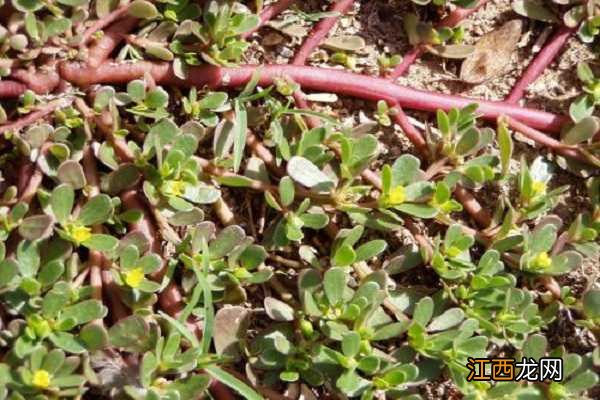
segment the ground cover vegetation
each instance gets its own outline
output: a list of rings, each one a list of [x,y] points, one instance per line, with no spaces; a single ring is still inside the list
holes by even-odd
[[[13,399],[275,399],[357,398],[364,399],[598,399],[600,319],[599,254],[600,212],[599,77],[594,58],[572,70],[574,96],[562,113],[528,104],[525,98],[530,87],[573,41],[594,53],[600,28],[600,9],[596,0],[510,1],[507,22],[490,32],[473,36],[464,22],[493,2],[484,0],[373,1],[402,20],[399,34],[410,50],[404,54],[378,47],[369,72],[362,70],[367,38],[335,28],[371,2],[346,0],[313,2],[204,0],[0,0],[0,398]],[[471,88],[502,76],[522,37],[525,24],[545,37],[502,101],[406,87],[396,82],[424,57],[457,70],[456,80]],[[539,359],[546,356],[564,359],[563,381],[467,382],[469,358]],[[269,42],[296,43],[287,63],[275,62]]]

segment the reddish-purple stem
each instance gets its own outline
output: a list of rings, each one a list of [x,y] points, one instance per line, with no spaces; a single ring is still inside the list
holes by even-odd
[[[463,206],[468,213],[480,226],[485,227],[489,227],[492,222],[492,218],[488,210],[484,209],[478,201],[473,195],[470,191],[461,186],[457,186],[454,191],[454,194],[459,201]]]
[[[80,46],[87,44],[87,43],[95,33],[101,30],[127,14],[129,7],[127,6],[121,6],[110,13],[102,17],[97,20],[90,26],[86,30],[82,35],[81,38]]]
[[[433,112],[439,109],[446,110],[461,108],[474,103],[479,103],[478,111],[485,119],[494,121],[499,117],[505,115],[519,120],[535,128],[555,133],[559,132],[563,124],[568,121],[568,117],[534,109],[525,108],[500,102],[488,101],[431,92],[390,84],[389,80],[338,70],[304,66],[280,65],[245,66],[235,68],[224,68],[207,65],[189,68],[187,79],[183,80],[176,77],[170,65],[165,63],[136,62],[124,64],[104,64],[96,69],[83,67],[79,64],[66,63],[61,66],[61,74],[64,79],[81,86],[87,86],[94,83],[126,83],[150,72],[158,84],[170,84],[182,87],[206,85],[211,88],[233,88],[242,86],[250,80],[258,67],[260,70],[259,85],[271,85],[276,77],[288,77],[305,88],[311,90],[331,92],[373,101],[384,100],[392,104],[396,102],[405,108]]]
[[[55,68],[53,65],[47,72],[31,71],[21,69],[11,72],[11,78],[15,79],[24,83],[27,87],[29,89],[33,91],[37,94],[47,94],[53,92],[59,85],[60,81],[60,77]]]
[[[567,146],[553,138],[548,136],[541,132],[536,130],[522,122],[510,117],[504,117],[505,120],[510,128],[518,132],[537,143],[547,147],[560,155],[578,160],[588,164],[592,163],[589,158],[588,158],[575,147]]]
[[[0,134],[9,131],[16,131],[21,129],[53,113],[55,109],[65,103],[61,100],[57,100],[50,103],[39,109],[28,114],[24,117],[16,121],[4,125],[0,125]]]
[[[321,43],[335,25],[340,16],[336,15],[324,19],[317,23],[307,38],[296,53],[292,61],[291,65],[305,65],[310,55]],[[347,0],[334,2],[329,11],[338,13],[341,15],[345,14],[353,5],[353,1],[348,1]],[[295,106],[302,109],[309,109],[310,106],[301,88],[294,93]],[[318,126],[320,122],[316,117],[308,116],[305,119],[309,127],[313,128]]]
[[[27,86],[21,83],[10,80],[2,80],[0,83],[0,99],[6,99],[19,97],[20,95],[24,93],[27,88]]]
[[[517,103],[524,95],[529,85],[535,81],[560,53],[563,48],[574,31],[574,29],[563,26],[562,25],[529,65],[505,100],[506,103],[513,104]]]
[[[88,65],[92,67],[98,67],[106,61],[118,44],[124,39],[126,34],[130,32],[138,23],[138,19],[131,17],[125,17],[109,27],[104,33],[104,34],[94,45],[89,48],[88,61]]]
[[[27,184],[21,193],[20,192],[19,201],[28,204],[30,204],[37,192],[37,191],[41,184],[44,176],[42,171],[38,168],[36,168],[31,175]]]
[[[278,0],[278,1],[264,8],[260,14],[260,22],[258,26],[254,29],[250,31],[243,34],[242,38],[246,39],[265,25],[265,24],[290,7],[297,0]]]
[[[440,21],[439,26],[442,27],[454,27],[460,23],[463,20],[471,15],[484,5],[488,0],[479,0],[478,4],[473,7],[469,8],[457,8],[450,13],[450,14]]]
[[[158,255],[162,254],[161,242],[150,212],[149,213],[148,208],[136,190],[130,190],[120,195],[125,209],[129,210],[134,209],[142,211],[143,215],[142,219],[136,223],[129,224],[130,232],[139,232],[143,234],[149,242],[150,250]],[[172,283],[159,294],[159,303],[164,310],[171,315],[178,315],[183,308],[183,298],[176,284]],[[166,272],[166,264],[163,258],[163,264],[160,270],[152,274],[152,279],[156,281],[160,281]]]
[[[421,154],[425,155],[428,153],[428,149],[427,144],[423,136],[419,130],[409,121],[408,117],[402,108],[396,104],[392,104],[394,107],[394,115],[393,113],[394,122],[398,124],[411,142],[417,149]]]
[[[329,33],[340,17],[336,15],[320,20],[297,52],[291,64],[294,65],[304,65],[311,54],[321,43],[323,40]],[[333,3],[329,11],[338,13],[342,15],[345,14],[352,6],[355,0],[339,0]]]
[[[472,8],[464,9],[462,8],[458,8],[453,11],[439,23],[439,27],[453,27],[476,11],[489,0],[480,0],[477,5]],[[406,73],[411,65],[424,53],[424,49],[420,46],[417,45],[410,50],[403,58],[401,63],[395,68],[389,76],[393,81]]]
[[[390,80],[394,80],[401,76],[405,74],[413,63],[424,53],[424,49],[420,46],[416,46],[411,49],[403,58],[401,63],[395,67],[395,68],[389,76]]]

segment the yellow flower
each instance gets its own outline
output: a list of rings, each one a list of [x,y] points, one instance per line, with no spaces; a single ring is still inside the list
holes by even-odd
[[[79,225],[72,225],[68,230],[71,237],[78,243],[82,243],[91,238],[92,234],[91,232],[91,228],[85,226]]]
[[[538,268],[545,269],[551,266],[552,264],[552,260],[550,256],[549,256],[547,252],[541,252],[535,257],[533,261],[533,265]]]
[[[41,389],[45,389],[49,387],[50,383],[50,374],[45,370],[41,369],[34,371],[32,382],[34,386]]]
[[[454,246],[452,246],[446,250],[446,255],[447,255],[452,258],[456,257],[461,254],[462,251],[458,248]]]
[[[127,272],[125,272],[125,283],[132,288],[136,288],[140,285],[144,278],[144,274],[143,269],[139,267]]]
[[[406,198],[405,193],[405,188],[402,186],[397,186],[390,191],[389,196],[389,203],[395,205],[404,203]]]
[[[238,267],[233,272],[234,276],[239,279],[246,279],[251,277],[252,275],[249,271],[244,268]]]
[[[180,180],[171,180],[173,181],[168,181],[165,185],[165,192],[167,195],[180,196],[185,192],[185,187],[186,183],[184,181]]]
[[[535,181],[532,183],[532,187],[533,197],[546,194],[546,190],[547,186],[545,182],[541,181]]]

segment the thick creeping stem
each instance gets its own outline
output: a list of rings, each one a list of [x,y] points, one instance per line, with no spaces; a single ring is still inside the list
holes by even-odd
[[[537,54],[513,88],[508,96],[505,100],[505,103],[514,104],[520,101],[523,97],[529,85],[534,82],[555,59],[560,53],[575,30],[576,29],[561,26],[549,40],[542,50]]]
[[[243,34],[241,37],[245,39],[249,37],[257,31],[263,26],[271,20],[286,10],[298,0],[278,0],[278,1],[264,8],[260,14],[260,21],[259,26]]]
[[[463,20],[468,17],[486,4],[490,0],[479,0],[477,4],[473,7],[468,9],[458,8],[453,11],[439,23],[439,27],[454,27],[460,23]],[[423,46],[415,46],[402,58],[402,62],[396,66],[389,76],[392,81],[403,75],[407,72],[409,68],[419,57],[423,55],[424,51]]]
[[[22,118],[12,122],[9,122],[3,125],[0,125],[0,135],[8,131],[17,131],[40,120],[53,113],[56,109],[61,107],[71,100],[66,101],[63,99],[58,99],[60,100],[55,100],[38,109],[31,112]]]
[[[584,163],[591,163],[598,166],[596,161],[592,161],[587,157],[575,146],[568,146],[549,136],[516,119],[506,116],[508,117],[504,117],[509,127],[537,143],[544,146],[553,151],[563,156],[570,158],[575,159]]]
[[[94,34],[109,25],[125,16],[129,10],[129,6],[122,6],[100,18],[91,25],[81,36],[80,46],[85,46],[91,39]]]
[[[131,63],[113,64],[106,63],[97,68],[86,67],[76,63],[65,63],[61,65],[60,70],[62,78],[74,84],[85,87],[96,83],[111,84],[125,84],[131,80],[143,77],[146,73],[150,74],[158,84],[173,85],[181,87],[206,86],[212,89],[225,88],[236,88],[248,83],[256,70],[260,67],[259,85],[271,85],[277,77],[288,77],[305,89],[330,92],[373,101],[384,100],[392,103],[396,102],[404,108],[432,112],[442,109],[447,111],[453,108],[462,108],[475,102],[479,104],[478,111],[484,119],[494,121],[499,117],[505,115],[527,124],[534,128],[557,134],[569,117],[495,101],[477,100],[463,97],[424,91],[403,86],[390,84],[388,80],[339,70],[305,66],[283,65],[249,65],[232,68],[228,68],[206,65],[188,68],[188,77],[184,80],[177,78],[169,64],[148,62]]]
[[[87,64],[93,67],[98,67],[106,61],[114,50],[124,39],[126,34],[128,34],[138,23],[138,19],[133,17],[128,16],[121,19],[112,25],[105,31],[103,36],[94,43],[88,50],[88,57]]]
[[[342,15],[349,11],[353,5],[354,1],[340,0],[332,4],[330,11],[336,13],[336,15],[325,18],[318,23],[310,33],[294,56],[291,63],[293,65],[305,65],[310,55],[321,43],[327,36],[339,19],[339,15]],[[310,107],[301,89],[294,93],[294,100],[297,108],[307,109]],[[310,127],[315,127],[319,125],[319,121],[315,117],[309,116],[305,118]]]
[[[304,65],[311,54],[321,43],[323,40],[329,33],[340,17],[336,15],[334,16],[327,17],[319,21],[301,47],[296,53],[292,61],[292,65]],[[354,0],[340,0],[333,3],[330,11],[343,15],[353,6]]]
[[[157,223],[149,209],[153,206],[144,201],[136,190],[130,190],[121,194],[121,200],[126,210],[140,210],[143,215],[141,220],[136,223],[129,224],[129,232],[140,232],[147,240],[151,251],[156,254],[162,255],[163,251],[161,241],[161,235],[157,228]],[[168,286],[159,294],[159,302],[161,309],[171,316],[177,318],[183,309],[184,305],[183,297],[179,288],[176,283],[170,282]],[[160,269],[152,274],[151,278],[160,283],[166,272],[166,262],[164,257],[161,257],[162,261],[162,265]],[[196,324],[188,321],[188,327],[193,331],[197,331],[198,328]]]
[[[11,78],[15,79],[25,84],[27,88],[38,94],[48,94],[54,91],[60,85],[60,77],[56,70],[55,66],[49,66],[49,70],[44,72],[38,71],[32,72],[21,69],[16,70],[11,74]]]
[[[27,86],[25,84],[11,80],[2,80],[0,83],[0,99],[5,99],[16,98],[23,94],[27,90]]]

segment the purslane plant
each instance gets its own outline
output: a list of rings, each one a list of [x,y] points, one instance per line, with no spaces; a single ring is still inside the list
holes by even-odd
[[[596,122],[587,104],[575,104],[572,119],[506,102],[479,101],[400,87],[385,79],[303,65],[337,20],[356,4],[347,0],[333,2],[329,13],[294,12],[292,20],[316,24],[291,65],[236,66],[253,58],[246,38],[266,21],[257,5],[228,1],[113,2],[60,0],[55,4],[15,1],[0,13],[0,53],[8,59],[0,64],[0,97],[10,97],[1,110],[0,202],[0,345],[5,355],[0,366],[0,398],[102,397],[143,399],[232,398],[234,393],[251,400],[300,390],[303,396],[419,399],[428,382],[444,382],[447,394],[475,398],[583,398],[599,379],[590,366],[598,352],[581,358],[560,349],[548,352],[539,338],[559,323],[598,336],[597,292],[590,281],[583,293],[552,277],[564,276],[597,255],[599,179],[588,179],[589,193],[574,187],[586,210],[571,220],[558,205],[572,195],[550,165],[573,168],[563,156],[594,164]],[[563,356],[566,368],[563,382],[491,384],[466,382],[467,359],[501,355],[517,357]],[[446,57],[466,54],[473,49],[459,44],[464,28],[448,28],[476,2],[434,1],[427,8],[450,15],[439,25],[416,21],[410,34],[416,45]],[[326,91],[306,98],[337,102],[339,94],[380,102],[362,115],[339,113],[335,102],[314,111],[301,101],[301,91]],[[352,67],[350,52],[365,46],[363,38],[330,36],[323,46],[341,66]],[[437,112],[437,124],[425,127],[425,134],[407,124],[403,106]],[[523,147],[512,142],[513,128],[556,153],[518,159]],[[414,144],[414,154],[398,153],[385,137],[397,121]],[[583,66],[579,70],[590,96],[596,79]],[[534,130],[522,122],[561,135],[561,142]],[[501,192],[479,205],[475,195]],[[483,123],[500,118],[497,134]],[[282,11],[279,1],[264,9]],[[382,61],[386,68],[400,60]],[[261,41],[268,28],[254,36]]]

